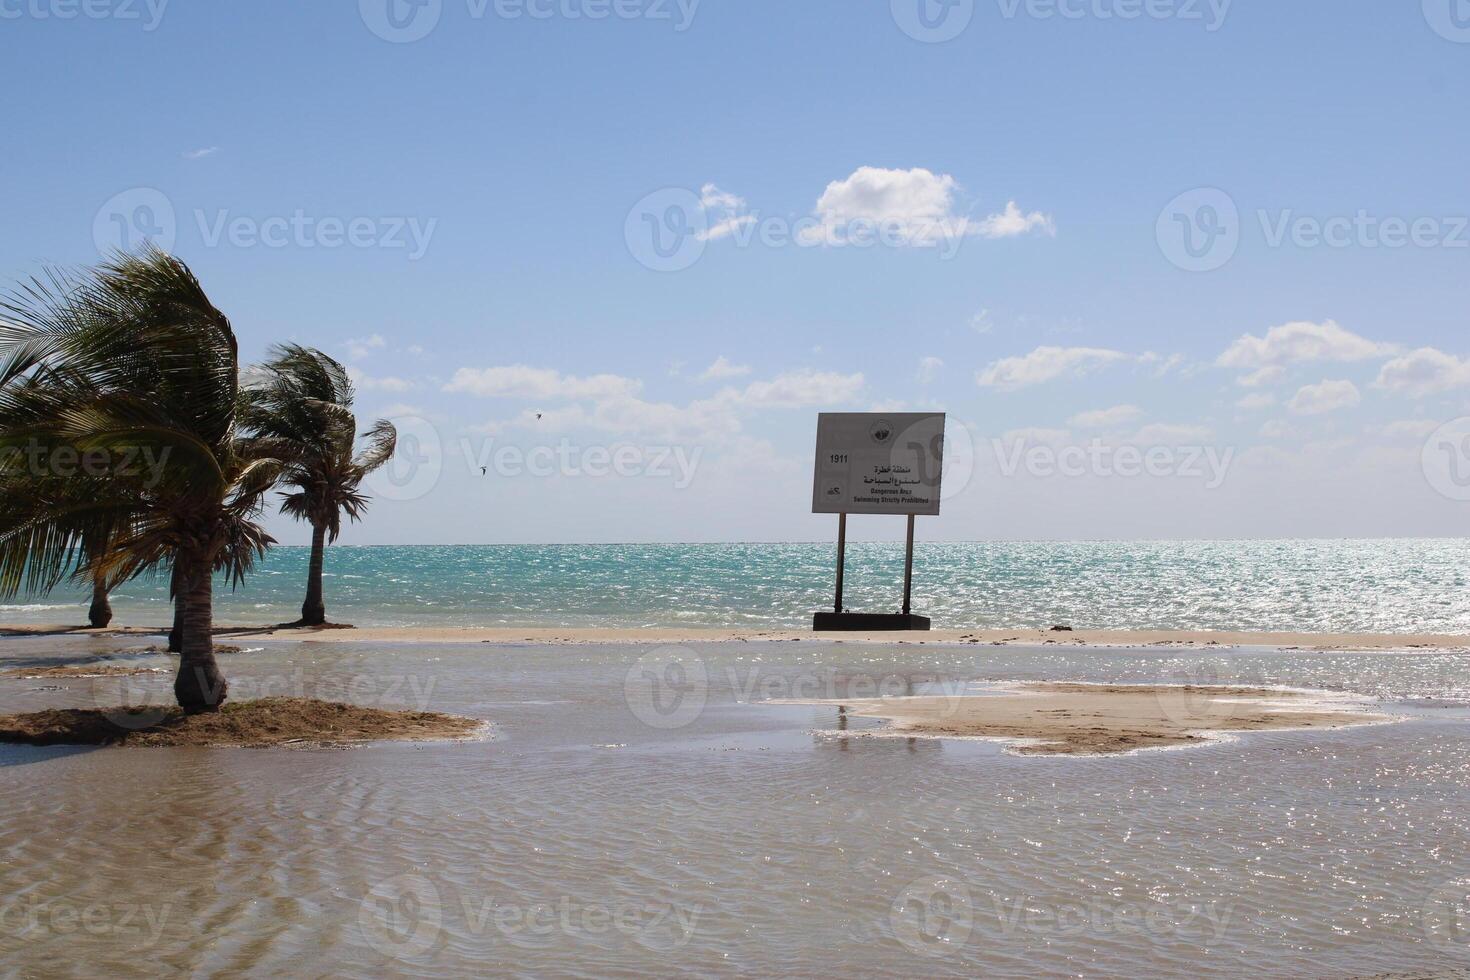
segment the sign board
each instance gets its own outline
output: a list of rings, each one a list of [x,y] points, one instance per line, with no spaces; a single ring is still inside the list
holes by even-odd
[[[945,414],[939,413],[820,413],[818,420],[812,513],[888,514],[934,516],[939,514]]]

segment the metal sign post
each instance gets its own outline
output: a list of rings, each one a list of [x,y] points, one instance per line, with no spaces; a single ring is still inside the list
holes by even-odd
[[[916,515],[939,515],[943,446],[944,415],[911,413],[879,414],[823,413],[819,416],[813,490],[813,512],[838,514],[838,538],[834,611],[814,613],[815,630],[929,630],[930,619],[912,613],[913,550]],[[853,613],[845,611],[843,599],[847,518],[850,513],[906,515],[907,519],[902,610],[898,613]]]
[[[839,614],[843,613],[843,586],[845,555],[846,521],[847,517],[846,513],[839,514],[835,596],[834,609],[835,613]]]

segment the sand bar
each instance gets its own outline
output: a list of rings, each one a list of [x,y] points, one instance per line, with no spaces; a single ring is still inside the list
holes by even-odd
[[[1023,755],[1111,755],[1144,749],[1201,745],[1220,740],[1219,733],[1293,729],[1329,729],[1392,721],[1392,717],[1365,711],[1360,702],[1345,696],[1267,688],[1188,685],[1129,685],[1065,683],[1026,683],[983,695],[926,696],[802,703],[840,704],[854,715],[886,719],[890,724],[882,730],[847,733],[856,737],[893,735],[1000,739],[1013,743],[1010,751]]]
[[[999,629],[877,633],[727,628],[557,628],[498,627],[376,627],[315,629],[221,626],[215,630],[220,638],[316,641],[320,642],[465,643],[667,644],[711,642],[835,642],[1024,645],[1062,645],[1112,647],[1262,647],[1288,649],[1355,651],[1433,649],[1470,650],[1470,635],[1218,631],[1198,630]],[[32,636],[49,634],[115,636],[154,636],[165,631],[157,627],[121,627],[102,630],[50,625],[19,625],[0,628],[0,636]]]
[[[485,733],[485,721],[431,712],[388,710],[311,699],[281,697],[226,703],[219,712],[186,716],[178,707],[93,709],[57,709],[0,717],[0,742],[40,745],[98,745],[140,747],[249,747],[349,745],[372,741],[466,740]]]

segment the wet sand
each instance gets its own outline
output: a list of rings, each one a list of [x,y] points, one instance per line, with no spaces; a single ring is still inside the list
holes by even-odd
[[[185,716],[179,708],[58,709],[0,717],[0,742],[36,745],[98,745],[140,747],[263,747],[289,745],[319,746],[355,744],[374,741],[432,741],[466,739],[484,731],[484,721],[432,712],[387,710],[302,698],[268,698],[258,700],[227,703],[218,713]]]
[[[91,664],[89,665],[74,665],[21,668],[0,671],[0,678],[8,678],[24,680],[39,679],[77,679],[134,676],[166,672],[164,668],[153,667],[124,666],[105,664]]]
[[[1289,650],[1350,650],[1470,649],[1470,635],[1271,632],[1182,630],[1005,629],[886,632],[817,632],[801,630],[702,628],[674,629],[467,627],[366,627],[290,628],[218,626],[215,633],[222,638],[288,640],[319,642],[459,643],[670,644],[713,642],[772,642],[953,643],[1005,645],[1059,645],[1101,647],[1265,647]],[[156,635],[165,631],[155,627],[122,627],[100,630],[64,626],[24,625],[4,627],[0,636],[70,635],[129,636]]]
[[[1069,683],[1028,683],[988,695],[902,697],[841,702],[851,714],[888,720],[889,727],[871,732],[849,732],[856,736],[887,735],[982,738],[1014,741],[1011,751],[1021,755],[1111,755],[1143,749],[1198,745],[1221,740],[1219,733],[1295,729],[1328,729],[1392,721],[1389,716],[1369,713],[1348,702],[1326,701],[1323,694],[1252,687],[1181,685],[1125,685]]]

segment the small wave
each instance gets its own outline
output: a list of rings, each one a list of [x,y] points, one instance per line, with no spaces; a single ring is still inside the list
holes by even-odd
[[[25,612],[80,608],[83,603],[47,604],[41,604],[0,604],[0,611],[9,612]]]

